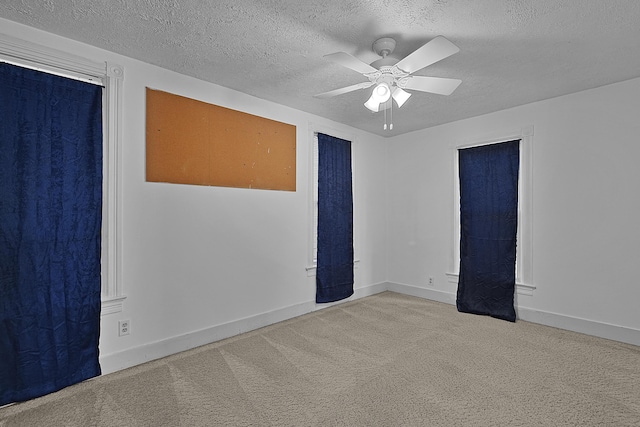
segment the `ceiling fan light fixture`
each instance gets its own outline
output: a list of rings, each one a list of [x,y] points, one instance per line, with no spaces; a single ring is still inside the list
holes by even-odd
[[[364,106],[373,112],[378,112],[380,104],[388,101],[391,96],[391,91],[389,85],[386,83],[379,83],[374,89],[370,97],[367,102],[365,102]]]
[[[398,87],[393,91],[392,96],[396,103],[399,108],[408,100],[411,95],[412,94],[408,92],[403,90],[403,89]]]
[[[377,40],[371,48],[382,58],[368,64],[346,52],[338,52],[323,56],[327,59],[361,74],[370,81],[345,87],[316,95],[315,97],[324,99],[361,89],[373,87],[368,100],[364,103],[365,107],[374,113],[384,111],[385,124],[384,129],[393,129],[393,107],[394,101],[398,108],[402,107],[412,94],[403,89],[445,95],[450,95],[462,81],[458,79],[412,75],[417,71],[429,66],[458,52],[459,48],[442,36],[437,36],[400,60],[391,56],[395,48],[395,40],[389,36]],[[390,121],[387,121],[387,109],[389,109]]]
[[[389,85],[386,83],[380,83],[374,88],[374,92],[376,99],[378,99],[380,104],[381,103],[385,102],[390,98],[391,94],[391,93]]]
[[[368,100],[364,103],[364,106],[373,112],[378,112],[380,103],[381,102],[377,101],[374,94],[372,94]]]

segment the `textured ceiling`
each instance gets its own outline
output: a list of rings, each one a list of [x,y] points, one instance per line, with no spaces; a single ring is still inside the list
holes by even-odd
[[[99,47],[346,124],[384,136],[391,136],[640,76],[640,0],[325,0],[314,3],[298,0],[4,0],[0,4],[1,17]],[[316,99],[313,95],[366,80],[359,73],[324,60],[323,55],[340,51],[349,53],[369,63],[379,58],[370,47],[377,38],[390,35],[398,41],[394,56],[404,57],[438,35],[445,36],[460,48],[460,52],[420,71],[415,74],[462,79],[462,83],[450,97],[416,92],[401,109],[394,109],[394,131],[382,131],[383,113],[372,113],[363,106],[371,90],[361,90],[329,99]]]

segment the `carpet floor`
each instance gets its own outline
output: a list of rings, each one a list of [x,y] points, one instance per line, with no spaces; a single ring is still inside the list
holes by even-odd
[[[383,293],[324,309],[244,334],[72,386],[50,395],[0,409],[0,426],[425,426],[640,426],[640,347],[521,321],[514,324],[492,318],[458,313],[454,306],[390,292]]]

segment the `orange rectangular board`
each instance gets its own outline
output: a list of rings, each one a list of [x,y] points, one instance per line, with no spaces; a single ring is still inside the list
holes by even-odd
[[[157,90],[146,88],[146,181],[155,182],[292,191],[296,191],[296,127],[292,125]]]

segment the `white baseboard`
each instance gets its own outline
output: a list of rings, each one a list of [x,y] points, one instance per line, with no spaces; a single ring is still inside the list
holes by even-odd
[[[640,330],[595,321],[566,315],[538,310],[520,306],[516,306],[516,310],[518,319],[535,323],[608,339],[640,346]],[[427,288],[421,288],[410,285],[388,282],[387,285],[387,290],[449,304],[455,305],[456,301],[456,294]]]
[[[348,298],[338,301],[330,303],[326,303],[318,304],[314,302],[311,304],[315,307],[309,311],[314,311],[345,303],[351,301],[366,297],[372,295],[383,292],[389,289],[386,282],[381,283],[375,284],[364,287],[354,289],[354,294]]]
[[[530,322],[572,331],[635,345],[640,346],[640,330],[575,317],[518,306],[516,309],[519,319]]]
[[[315,311],[335,305],[369,296],[387,290],[387,283],[384,282],[354,289],[354,294],[348,298],[331,304],[318,304],[313,301],[306,302],[259,314],[245,318],[182,335],[172,337],[162,340],[127,349],[123,351],[99,356],[103,375],[121,370],[147,362],[214,342]]]
[[[456,301],[456,295],[452,293],[437,290],[428,288],[422,288],[410,285],[391,282],[387,282],[387,290],[403,294],[422,298],[445,303],[455,305]]]

